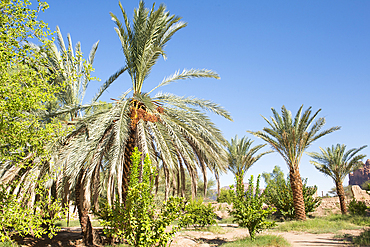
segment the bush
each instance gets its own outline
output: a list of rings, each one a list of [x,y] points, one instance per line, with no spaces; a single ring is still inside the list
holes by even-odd
[[[284,179],[284,174],[278,166],[275,166],[272,173],[263,173],[262,175],[264,179],[266,184],[266,188],[263,194],[266,199],[266,204],[273,206],[277,209],[276,216],[281,216],[285,218],[294,218],[295,216],[292,189],[291,189],[289,177],[286,179]],[[313,212],[319,206],[321,202],[321,198],[318,197],[316,198],[313,197],[317,190],[317,186],[307,186],[307,179],[302,179],[302,191],[305,205],[305,209],[306,213]]]
[[[367,207],[365,203],[365,202],[360,201],[356,201],[356,200],[354,197],[350,202],[348,206],[348,210],[352,215],[356,215],[365,216],[366,214]]]
[[[233,222],[238,224],[242,227],[247,227],[252,241],[254,241],[256,233],[257,233],[264,229],[270,228],[276,225],[276,223],[267,221],[267,217],[277,210],[271,207],[263,208],[264,199],[259,192],[259,187],[260,175],[258,176],[255,189],[253,182],[253,174],[249,180],[249,184],[248,188],[246,192],[244,192],[244,186],[237,177],[236,179],[237,183],[236,192],[236,196],[233,202],[233,208],[230,213],[234,218]],[[243,177],[243,174],[240,176]]]
[[[142,168],[142,183],[139,179],[140,175],[139,167],[141,154],[136,147],[131,157],[132,163],[129,185],[125,204],[121,204],[117,199],[112,207],[107,204],[98,212],[101,224],[104,228],[104,233],[113,238],[117,238],[121,240],[126,240],[131,246],[165,246],[170,242],[178,227],[174,227],[169,231],[165,231],[170,224],[179,217],[179,210],[182,202],[182,198],[171,198],[167,201],[163,203],[162,207],[158,210],[156,209],[152,193],[151,192],[153,187],[156,174],[154,174],[155,168],[151,163],[147,155]]]
[[[235,197],[235,193],[234,190],[230,189],[226,189],[222,188],[220,192],[220,196],[218,197],[217,198],[217,202],[220,203],[228,203],[230,205]]]
[[[191,225],[195,227],[204,227],[208,225],[211,225],[216,224],[216,215],[214,211],[215,210],[212,206],[211,203],[206,204],[208,205],[203,204],[203,200],[199,200],[190,201],[185,207],[185,214],[181,217],[179,225],[181,227],[187,227]]]
[[[38,238],[42,237],[43,234],[47,234],[50,239],[60,230],[60,227],[55,224],[58,218],[63,217],[63,211],[59,201],[49,197],[47,189],[43,188],[40,181],[40,187],[35,191],[37,195],[38,199],[32,206],[27,206],[26,203],[29,199],[29,195],[25,198],[24,202],[20,202],[14,193],[9,193],[3,185],[0,186],[0,241],[12,243],[12,237],[17,234],[23,237],[27,235],[31,235]]]

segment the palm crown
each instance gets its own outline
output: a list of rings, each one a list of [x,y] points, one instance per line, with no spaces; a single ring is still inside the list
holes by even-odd
[[[354,148],[346,151],[346,145],[342,144],[343,145],[338,144],[334,146],[324,149],[320,147],[321,153],[311,152],[307,154],[314,159],[310,161],[318,170],[326,175],[331,177],[336,182],[343,182],[344,178],[351,172],[357,169],[362,166],[361,160],[367,156],[361,154],[357,155],[361,150],[367,147],[366,145],[359,148]]]
[[[89,191],[84,192],[88,201],[90,194],[98,195],[102,185],[106,188],[109,202],[117,192],[120,202],[124,201],[124,192],[127,185],[130,167],[130,155],[135,145],[145,154],[149,154],[154,164],[168,171],[179,171],[179,164],[185,164],[194,182],[197,175],[197,166],[205,173],[207,167],[213,170],[216,166],[221,171],[226,169],[227,164],[226,153],[222,146],[226,144],[221,132],[201,110],[211,111],[226,118],[231,120],[229,113],[220,106],[212,102],[192,97],[182,97],[171,94],[161,93],[154,96],[150,95],[153,90],[177,80],[199,77],[220,78],[215,72],[204,69],[200,70],[194,69],[177,72],[171,76],[166,78],[156,87],[148,93],[142,93],[141,90],[144,82],[158,58],[165,55],[164,47],[174,33],[187,25],[177,17],[169,14],[162,4],[156,11],[153,6],[151,10],[146,9],[142,1],[134,13],[133,24],[130,23],[121,4],[119,4],[124,18],[123,25],[113,13],[111,16],[117,27],[115,29],[121,42],[126,64],[106,81],[93,100],[98,99],[102,93],[120,74],[127,71],[131,77],[133,94],[129,96],[131,89],[124,93],[111,109],[86,117],[77,124],[74,131],[61,142],[58,164],[69,164],[66,170],[66,176],[70,182],[71,186],[75,185],[80,172],[86,173],[82,178],[82,182]],[[103,171],[103,179],[99,180],[100,171]]]
[[[228,168],[234,175],[242,178],[242,174],[245,175],[246,171],[257,161],[264,155],[272,152],[273,151],[268,151],[255,155],[258,151],[267,144],[263,144],[252,147],[254,141],[246,137],[239,139],[236,135],[235,138],[231,138],[231,141],[227,143],[228,155],[228,164],[229,164]]]
[[[340,129],[340,127],[338,126],[319,132],[325,123],[325,118],[319,118],[315,123],[314,121],[321,109],[320,109],[311,116],[312,111],[310,106],[302,115],[303,106],[302,104],[293,120],[291,112],[286,109],[283,105],[281,117],[273,107],[272,109],[273,115],[270,122],[267,118],[263,117],[270,126],[271,128],[264,127],[262,131],[255,132],[249,131],[248,132],[268,142],[272,147],[275,150],[284,158],[290,169],[297,169],[304,151],[309,147],[311,143],[325,135]]]

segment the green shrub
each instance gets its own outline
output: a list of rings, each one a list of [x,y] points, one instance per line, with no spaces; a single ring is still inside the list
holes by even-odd
[[[235,197],[235,193],[234,190],[230,189],[226,189],[222,188],[220,192],[220,196],[217,197],[217,202],[220,203],[228,203],[230,205]]]
[[[180,227],[188,227],[192,225],[192,226],[197,227],[204,227],[204,226],[216,224],[216,215],[214,211],[215,210],[212,206],[211,203],[206,204],[208,205],[203,204],[203,200],[198,200],[191,201],[185,205],[185,213],[181,218],[179,224]]]
[[[275,166],[272,173],[263,173],[262,175],[264,179],[266,184],[266,188],[263,194],[266,199],[266,204],[273,206],[277,209],[276,215],[291,219],[295,217],[294,205],[293,200],[293,195],[290,183],[289,175],[287,179],[284,179],[284,174],[278,166]],[[319,206],[321,202],[321,198],[318,197],[316,198],[313,197],[317,190],[317,186],[307,186],[307,179],[302,179],[302,191],[304,200],[305,208],[305,212],[308,213],[313,212]]]
[[[348,206],[348,210],[352,215],[356,215],[365,216],[366,214],[367,207],[365,203],[365,202],[360,201],[356,201],[356,200],[354,197],[350,202]]]
[[[274,222],[267,221],[267,217],[277,210],[269,206],[268,208],[263,209],[264,198],[260,194],[259,188],[260,174],[257,179],[256,186],[254,188],[253,179],[253,174],[249,180],[249,184],[248,188],[246,192],[244,192],[244,184],[239,181],[238,176],[236,179],[237,183],[236,192],[236,196],[233,202],[233,208],[230,213],[234,218],[233,222],[239,224],[239,226],[248,228],[249,233],[252,241],[254,241],[256,233],[257,233],[264,229],[271,228],[277,224]],[[243,177],[243,174],[240,176]]]
[[[171,198],[167,201],[163,203],[162,207],[158,210],[156,209],[152,193],[151,192],[153,187],[156,174],[154,172],[156,169],[151,163],[147,155],[142,168],[142,175],[140,183],[140,174],[139,167],[141,154],[136,147],[131,157],[132,163],[130,178],[125,205],[116,200],[113,206],[106,204],[98,213],[101,224],[104,228],[104,232],[109,237],[117,238],[121,240],[125,239],[130,246],[140,246],[144,247],[151,246],[165,246],[170,242],[178,227],[174,227],[169,231],[164,231],[172,222],[179,217],[179,210],[182,202],[182,198]]]
[[[0,185],[0,241],[5,242],[12,243],[12,236],[19,234],[22,238],[27,235],[32,235],[37,238],[39,238],[46,233],[50,239],[57,234],[60,229],[60,227],[56,225],[56,221],[63,216],[64,213],[62,209],[60,201],[54,199],[49,195],[49,191],[43,186],[44,182],[43,180],[38,180],[38,187],[35,191],[38,199],[33,205],[29,206],[26,204],[30,199],[30,195],[25,195],[24,201],[19,201],[16,194],[10,193],[4,185]]]

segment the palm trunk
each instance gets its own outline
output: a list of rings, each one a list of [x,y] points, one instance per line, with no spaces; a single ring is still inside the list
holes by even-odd
[[[177,187],[177,197],[181,196],[180,195],[181,182],[180,177],[180,170],[178,169],[176,173]]]
[[[165,164],[164,162],[163,165],[164,172],[165,186],[165,200],[166,202],[169,196],[169,186],[170,180],[169,175],[169,171],[166,165]]]
[[[192,200],[195,200],[196,199],[197,191],[197,176],[196,171],[194,171],[192,170],[190,174],[191,176],[191,184],[192,196]]]
[[[182,163],[182,160],[179,158],[180,171],[181,175],[181,197],[183,197],[184,199],[185,195],[185,191],[186,181],[185,174],[185,170]]]
[[[299,168],[295,169],[295,170],[291,168],[290,171],[290,182],[293,195],[293,200],[296,220],[306,220],[305,206],[303,197],[302,186],[302,182],[301,177],[299,173]]]
[[[172,174],[172,196],[175,196],[176,190],[176,176],[175,178],[176,174],[175,176],[175,171],[173,171]]]
[[[341,182],[336,182],[336,186],[338,197],[339,197],[340,205],[341,210],[342,214],[347,214],[347,209],[345,203],[345,195],[343,185]]]
[[[79,219],[83,236],[83,240],[85,244],[85,245],[90,246],[88,245],[93,245],[94,233],[88,213],[87,209],[84,207],[83,202],[83,193],[81,193],[83,189],[82,179],[84,174],[84,170],[81,170],[78,179],[76,183],[75,191],[76,203],[78,211]]]
[[[155,178],[155,196],[157,196],[159,188],[159,175],[160,171],[158,165],[157,166],[157,176]]]
[[[123,203],[125,203],[126,199],[127,191],[129,183],[130,170],[132,165],[131,156],[136,144],[136,129],[131,129],[129,138],[128,139],[125,147],[124,160],[123,168],[122,181],[122,192]]]
[[[202,168],[203,180],[204,185],[203,192],[203,197],[205,200],[207,193],[207,187],[208,183],[207,178],[207,169],[203,161],[201,161]]]
[[[221,196],[220,195],[221,190],[220,183],[219,173],[215,170],[214,174],[215,172],[215,177],[217,184],[217,197]]]

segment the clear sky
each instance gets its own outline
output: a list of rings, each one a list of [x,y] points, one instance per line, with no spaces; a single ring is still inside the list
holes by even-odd
[[[180,69],[203,68],[211,69],[220,74],[221,79],[197,79],[175,83],[161,88],[162,92],[168,92],[183,96],[193,96],[214,101],[225,107],[233,117],[233,122],[211,114],[212,119],[222,131],[228,140],[236,135],[240,137],[246,135],[254,140],[254,144],[264,143],[246,132],[260,130],[267,125],[261,116],[271,117],[271,107],[279,110],[283,104],[294,114],[303,103],[305,109],[312,105],[313,111],[323,109],[318,117],[325,117],[327,122],[323,129],[342,125],[342,129],[324,137],[309,147],[308,152],[318,152],[320,147],[326,147],[339,143],[351,148],[370,144],[370,101],[370,1],[362,0],[344,1],[340,0],[314,1],[277,1],[273,0],[255,1],[233,0],[229,1],[213,0],[167,0],[156,4],[164,3],[171,13],[182,17],[189,26],[177,32],[166,48],[167,60],[160,59],[143,87],[143,91],[149,91],[166,77]],[[112,12],[123,20],[117,1],[107,0],[48,0],[50,8],[40,15],[53,31],[59,26],[66,41],[67,33],[71,34],[73,43],[80,41],[86,58],[94,42],[101,40],[94,62],[95,76],[100,78],[102,82],[92,82],[85,97],[89,102],[101,84],[118,69],[124,65],[124,58],[118,37],[114,30],[115,26],[108,12]],[[334,187],[333,181],[316,170],[309,162],[309,157],[304,153],[300,166],[301,177],[308,178],[308,185],[317,185],[320,193]],[[279,165],[287,175],[287,166],[277,152],[263,157],[247,172],[246,177],[272,171],[274,166]],[[100,99],[107,101],[118,96],[132,86],[128,75],[122,75]],[[139,1],[133,0],[126,0],[121,3],[131,19]],[[233,176],[229,173],[221,177],[222,186],[234,183]],[[370,156],[370,146],[361,152]],[[146,5],[149,9],[155,1],[146,1]],[[347,177],[343,185],[349,185]]]

